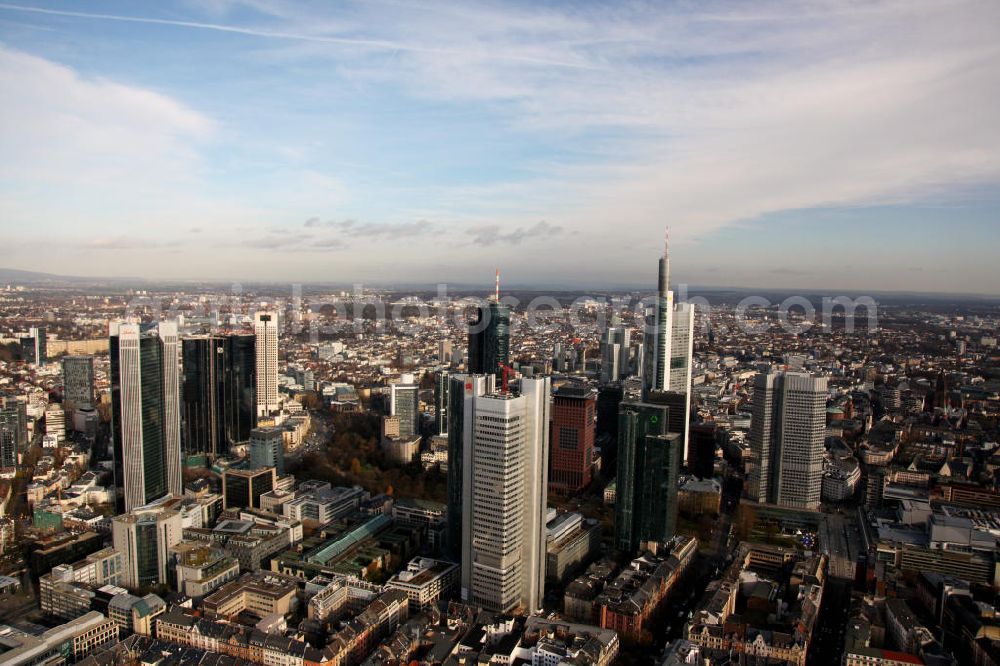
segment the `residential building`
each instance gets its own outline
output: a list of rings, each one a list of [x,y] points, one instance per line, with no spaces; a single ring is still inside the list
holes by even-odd
[[[257,413],[258,417],[270,415],[279,409],[278,388],[278,317],[275,312],[255,312],[254,321],[256,377],[256,391]]]
[[[390,385],[390,414],[398,419],[399,428],[397,437],[404,439],[411,439],[420,434],[419,386],[415,384],[413,375],[404,374],[399,383]]]
[[[63,390],[63,401],[69,408],[91,408],[95,403],[95,378],[94,357],[90,355],[67,355],[62,358]]]

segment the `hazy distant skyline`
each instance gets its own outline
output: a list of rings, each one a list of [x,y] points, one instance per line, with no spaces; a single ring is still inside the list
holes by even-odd
[[[665,224],[671,226],[674,281],[701,285],[1000,293],[1000,39],[1000,4],[992,0],[851,2],[505,3],[394,2],[288,3],[265,0],[0,3],[0,267],[84,276],[388,283],[488,283],[497,264],[511,284],[652,285]]]

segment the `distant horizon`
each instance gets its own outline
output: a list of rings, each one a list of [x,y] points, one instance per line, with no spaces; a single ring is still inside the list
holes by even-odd
[[[119,289],[131,288],[126,284],[133,281],[138,289],[144,286],[197,285],[223,287],[238,284],[244,287],[290,287],[297,285],[312,287],[325,287],[349,291],[358,283],[364,288],[383,289],[390,292],[405,291],[434,292],[439,285],[446,285],[450,296],[453,289],[462,292],[479,291],[486,295],[493,294],[494,281],[474,282],[463,281],[415,282],[385,281],[377,282],[361,282],[334,280],[274,280],[178,277],[174,278],[144,278],[133,276],[113,276],[105,275],[87,276],[54,274],[0,267],[0,281],[4,286],[19,284],[17,280],[2,277],[5,271],[33,273],[46,277],[36,282],[23,282],[19,286],[45,286],[47,280],[57,283],[64,281],[68,284],[106,280],[114,281]],[[690,292],[709,291],[730,291],[739,293],[770,292],[822,296],[925,296],[939,298],[951,296],[1000,301],[1000,293],[908,290],[866,290],[823,287],[798,287],[765,285],[741,286],[714,284],[694,284],[674,281],[671,286],[675,292],[682,286]],[[549,291],[562,292],[627,293],[655,291],[655,284],[652,279],[649,284],[633,284],[603,285],[596,283],[581,283],[576,285],[564,283],[535,284],[502,282],[501,292],[542,292]]]

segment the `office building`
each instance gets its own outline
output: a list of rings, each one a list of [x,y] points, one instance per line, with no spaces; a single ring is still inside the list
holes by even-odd
[[[84,660],[88,655],[106,646],[114,644],[119,639],[119,625],[97,611],[90,611],[70,622],[36,632],[6,625],[0,625],[0,658],[5,666],[29,666],[74,663]]]
[[[435,374],[435,432],[439,435],[447,436],[448,432],[448,418],[449,386],[450,388],[449,373],[446,371],[440,371]]]
[[[615,317],[611,325],[604,332],[601,339],[601,383],[605,384],[619,382],[626,378],[630,371],[630,331]]]
[[[474,395],[470,387],[464,418],[462,529],[462,563],[461,586],[463,600],[492,611],[533,613],[540,609],[544,594],[550,378],[520,379],[520,391]]]
[[[62,358],[63,384],[64,388],[63,395],[64,403],[70,407],[87,409],[95,404],[95,382],[94,357],[87,355],[69,355]]]
[[[421,557],[409,562],[406,569],[399,572],[387,581],[386,590],[399,590],[406,594],[409,601],[410,610],[414,612],[435,607],[443,595],[447,599],[459,581],[459,567],[454,563]]]
[[[274,467],[278,476],[284,476],[284,459],[283,432],[281,428],[276,427],[254,428],[250,433],[249,454],[251,466],[255,468]]]
[[[625,402],[621,404],[619,414],[615,515],[615,548],[626,553],[635,553],[646,543],[666,544],[676,532],[678,482],[680,474],[682,447],[681,434],[669,432],[670,407],[666,404],[662,393],[651,393],[645,402]]]
[[[177,327],[175,322],[163,322],[148,328],[133,323],[113,322],[110,326],[109,350],[111,364],[112,428],[116,485],[121,489],[125,510],[145,505],[170,493],[181,495],[181,463],[179,397],[179,361]]]
[[[133,507],[128,513],[115,516],[112,521],[112,533],[114,550],[122,556],[122,585],[133,590],[168,583],[168,568],[171,548],[182,540],[183,521],[180,512],[166,506],[162,503],[155,503],[147,506]]]
[[[509,364],[510,340],[510,308],[496,300],[477,308],[475,317],[469,322],[467,371],[471,374],[492,374],[499,378],[500,374],[500,366]]]
[[[688,466],[690,472],[700,478],[705,479],[713,477],[716,452],[719,445],[722,434],[721,430],[716,423],[709,421],[704,423],[694,425],[690,427],[689,434],[690,440]]]
[[[753,458],[749,476],[748,495],[757,502],[782,505],[795,508],[816,509],[820,507],[824,456],[825,412],[827,380],[804,373],[772,372],[756,375],[753,394],[750,445]]]
[[[449,406],[447,485],[447,541],[449,550],[454,558],[458,558],[461,554],[462,518],[465,489],[465,459],[466,443],[471,437],[471,419],[468,423],[469,433],[466,432],[466,413],[470,413],[474,398],[492,392],[495,384],[493,375],[477,375],[454,374],[449,377]]]
[[[257,312],[254,317],[257,416],[268,416],[279,409],[278,388],[278,323],[277,314],[272,312]]]
[[[398,437],[408,439],[420,435],[419,386],[415,384],[413,375],[405,374],[401,378],[400,383],[391,385],[390,390],[390,414],[398,419],[399,423]]]
[[[253,335],[232,334],[223,336],[209,335],[186,338],[182,340],[183,379],[181,388],[182,434],[182,448],[185,456],[205,454],[213,458],[228,454],[232,447],[246,444],[255,425],[257,416],[256,383],[256,341]]]
[[[597,438],[606,437],[608,445],[602,452],[604,459],[608,460],[608,453],[613,458],[617,450],[618,432],[618,414],[620,405],[624,397],[624,391],[621,384],[612,384],[599,387],[596,406],[597,420]]]
[[[550,463],[549,491],[555,493],[572,493],[584,489],[591,482],[596,424],[596,391],[585,385],[565,384],[552,391],[552,421]]]
[[[450,365],[451,363],[453,352],[453,346],[451,340],[442,340],[444,341],[439,341],[438,346],[437,358],[439,364]]]
[[[28,337],[20,339],[22,355],[26,362],[40,366],[45,365],[47,360],[47,340],[46,329],[43,327],[31,327],[29,331]]]
[[[273,490],[277,485],[277,475],[273,467],[248,470],[238,469],[230,469],[223,472],[222,481],[224,508],[260,508],[260,496]]]
[[[66,430],[66,414],[61,405],[57,404],[50,404],[45,411],[45,434],[53,438],[56,442],[60,444],[65,440]]]
[[[659,262],[657,294],[654,305],[647,317],[644,341],[643,380],[644,393],[655,391],[672,391],[686,395],[684,427],[678,431],[682,438],[682,461],[686,463],[688,459],[687,435],[689,423],[694,327],[694,306],[688,303],[675,303],[670,284],[669,235]]]
[[[15,468],[19,461],[19,455],[26,450],[28,442],[26,403],[7,398],[0,409],[0,468]]]

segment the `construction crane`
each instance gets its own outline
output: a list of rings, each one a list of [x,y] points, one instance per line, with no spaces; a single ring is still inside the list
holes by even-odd
[[[516,372],[512,367],[501,362],[498,362],[498,367],[501,373],[501,393],[505,396],[509,394],[509,378]]]

